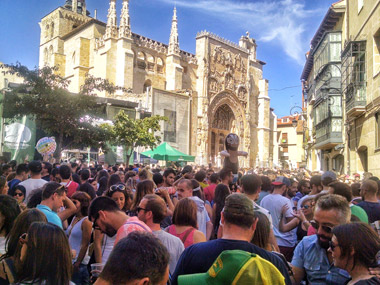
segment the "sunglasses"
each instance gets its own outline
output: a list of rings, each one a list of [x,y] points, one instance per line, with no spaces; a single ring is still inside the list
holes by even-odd
[[[301,206],[301,208],[308,209],[312,206],[309,205],[305,205]]]
[[[137,207],[137,212],[138,214],[141,210],[148,211],[148,210],[141,207]]]
[[[19,241],[22,245],[27,243],[28,239],[28,235],[27,233],[23,233],[19,238]]]
[[[96,223],[99,217],[99,214],[95,217],[92,228],[95,230],[102,230],[100,228]]]
[[[333,228],[334,227],[326,226],[322,225],[322,226],[317,222],[313,220],[311,221],[310,222],[311,226],[315,229],[317,230],[321,227],[323,231],[329,234],[332,232]]]
[[[332,241],[329,241],[329,246],[331,249],[331,251],[335,251],[333,250],[337,247],[339,247],[339,245],[335,245]]]
[[[22,193],[14,193],[13,196],[17,196],[21,197],[25,195]]]
[[[123,191],[125,191],[126,187],[122,184],[118,184],[116,185],[112,185],[110,188],[110,192],[113,192],[118,190]]]

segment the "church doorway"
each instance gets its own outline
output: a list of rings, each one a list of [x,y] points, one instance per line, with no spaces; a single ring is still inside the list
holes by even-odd
[[[229,133],[234,131],[234,127],[235,117],[233,112],[231,108],[227,104],[223,104],[217,109],[214,115],[211,125],[211,142],[210,146],[211,162],[217,165],[219,164],[217,160],[219,152],[225,149],[224,142],[225,142],[225,138]]]

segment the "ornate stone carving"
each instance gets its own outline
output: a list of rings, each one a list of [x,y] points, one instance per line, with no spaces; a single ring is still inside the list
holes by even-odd
[[[121,15],[119,31],[119,38],[126,37],[130,38],[131,36],[130,18],[129,15],[129,0],[123,0],[122,12]]]
[[[107,23],[105,35],[105,39],[112,38],[116,38],[117,36],[117,24],[116,5],[116,0],[110,0],[110,5],[108,11],[107,19]]]
[[[247,92],[245,88],[246,87],[240,87],[238,90],[238,97],[240,101],[245,102],[247,101]]]
[[[214,92],[216,93],[220,91],[220,87],[218,82],[217,79],[213,78],[209,78],[209,90],[210,92]]]

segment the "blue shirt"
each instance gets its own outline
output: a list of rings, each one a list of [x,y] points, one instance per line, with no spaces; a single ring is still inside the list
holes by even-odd
[[[317,239],[317,235],[311,235],[303,238],[296,248],[294,252],[293,258],[291,264],[296,267],[304,269],[307,277],[308,282],[314,285],[325,284],[334,284],[338,285],[343,284],[350,280],[350,276],[347,271],[336,267],[330,264],[327,255],[326,250],[320,247]]]
[[[56,212],[52,211],[48,206],[39,204],[36,208],[43,212],[47,218],[48,222],[54,224],[58,226],[62,229],[63,228],[61,219],[59,217]]]

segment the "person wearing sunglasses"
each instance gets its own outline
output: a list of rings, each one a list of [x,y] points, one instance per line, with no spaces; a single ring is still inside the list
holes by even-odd
[[[105,264],[107,261],[113,248],[116,239],[116,235],[112,237],[105,235],[97,228],[94,232],[94,245],[95,259],[97,263],[101,263]],[[120,211],[126,212],[129,209],[127,205],[130,205],[132,201],[132,197],[126,192],[126,188],[124,184],[115,184],[117,185],[112,185],[108,191],[106,191],[105,196],[109,197],[116,202],[116,203]]]
[[[24,200],[25,200],[26,190],[22,185],[19,185],[15,186],[12,196],[17,200],[20,205],[23,204]]]
[[[358,222],[356,223],[346,224],[335,227],[332,230],[332,240],[330,241],[329,252],[332,256],[334,266],[347,271],[351,275],[351,280],[346,284],[380,284],[380,279],[376,276],[370,274],[370,268],[376,267],[378,266],[377,255],[380,249],[380,239],[378,235],[368,224]]]
[[[331,253],[327,251],[330,242],[333,236],[332,231],[334,227],[350,222],[351,214],[349,204],[346,199],[341,196],[333,194],[329,194],[320,197],[316,203],[314,211],[314,220],[309,222],[316,230],[317,234],[305,237],[301,241],[296,247],[293,258],[291,263],[297,285],[306,277],[309,284],[346,284],[350,277],[348,272],[331,265],[333,259]]]
[[[56,182],[49,182],[43,187],[42,194],[42,201],[36,208],[40,210],[46,215],[48,222],[55,224],[61,228],[63,228],[62,222],[66,220],[77,212],[77,208],[73,202],[66,196],[66,190],[64,186]],[[59,211],[63,206],[66,209]]]

